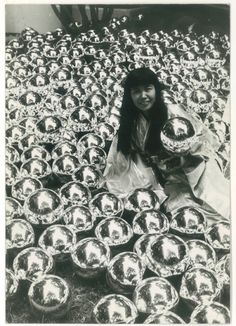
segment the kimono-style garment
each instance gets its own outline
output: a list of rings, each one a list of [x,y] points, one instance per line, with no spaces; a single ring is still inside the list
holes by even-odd
[[[155,191],[165,208],[166,212],[173,213],[176,209],[186,206],[194,206],[200,209],[205,215],[209,225],[220,220],[229,220],[230,216],[230,185],[228,180],[224,176],[216,152],[220,145],[218,138],[196,117],[186,111],[178,105],[168,105],[168,118],[179,116],[189,119],[194,126],[198,139],[191,149],[189,154],[180,158],[171,156],[167,154],[160,153],[153,157],[152,159],[164,176],[165,181],[164,190],[159,183],[153,169],[144,163],[141,153],[145,152],[144,150],[149,128],[149,123],[141,113],[137,125],[136,135],[134,135],[132,140],[137,151],[136,156],[136,162],[129,158],[127,159],[122,153],[117,151],[117,137],[114,138],[109,151],[107,160],[107,164],[104,174],[108,190],[121,198],[125,198],[134,190],[138,188],[149,188]]]

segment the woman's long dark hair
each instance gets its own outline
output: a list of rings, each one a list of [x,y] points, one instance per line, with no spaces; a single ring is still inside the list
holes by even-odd
[[[161,149],[161,145],[160,134],[161,128],[167,119],[167,109],[162,99],[161,92],[164,86],[160,84],[155,73],[151,70],[147,68],[139,68],[130,72],[127,77],[125,81],[124,88],[124,93],[123,100],[121,108],[120,125],[118,132],[118,143],[117,150],[122,152],[126,157],[130,154],[132,155],[132,134],[136,131],[137,121],[138,116],[141,112],[135,106],[132,100],[131,95],[131,88],[143,85],[153,84],[155,88],[156,92],[156,98],[155,102],[153,106],[150,110],[150,128],[147,140],[145,147],[145,151],[150,154],[156,154]]]

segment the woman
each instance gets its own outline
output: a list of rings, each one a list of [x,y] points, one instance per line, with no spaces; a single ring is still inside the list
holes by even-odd
[[[139,68],[130,72],[125,80],[123,101],[121,109],[120,126],[117,135],[113,141],[108,155],[107,164],[104,174],[107,186],[110,191],[121,197],[125,197],[136,188],[148,187],[154,190],[164,204],[165,211],[170,213],[179,208],[188,205],[193,205],[203,210],[210,224],[216,221],[229,218],[230,213],[229,194],[229,182],[225,179],[218,162],[216,151],[220,145],[215,135],[205,127],[201,121],[187,112],[178,105],[164,105],[161,94],[162,86],[158,81],[155,73],[147,68]],[[160,137],[161,128],[168,119],[177,116],[184,117],[191,121],[198,136],[198,140],[193,146],[186,157],[172,157],[164,151]]]

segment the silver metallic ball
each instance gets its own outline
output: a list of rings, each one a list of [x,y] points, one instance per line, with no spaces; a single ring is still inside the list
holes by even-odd
[[[216,274],[211,270],[201,267],[194,267],[189,270],[185,272],[182,279],[180,291],[180,296],[194,305],[210,303],[212,300],[216,300],[220,293],[221,289],[221,284],[218,280]]]
[[[36,158],[42,160],[49,161],[51,158],[51,156],[45,148],[41,146],[37,145],[33,145],[26,149],[24,151],[21,156],[21,161],[24,163],[30,159]]]
[[[70,306],[70,288],[65,280],[57,276],[48,274],[50,275],[45,275],[39,278],[31,284],[28,292],[28,296],[31,307],[34,312],[41,315],[47,315],[53,318],[59,318],[66,314]]]
[[[85,132],[91,131],[94,129],[97,122],[97,118],[95,112],[90,108],[85,106],[81,106],[73,111],[69,117],[68,124],[72,129],[73,131],[78,132]]]
[[[25,134],[26,133],[26,129],[18,125],[13,125],[7,129],[6,132],[6,137],[7,143],[11,146],[13,144],[18,144],[18,143]]]
[[[20,174],[19,170],[15,164],[6,162],[5,167],[5,177],[6,185],[8,186],[12,186],[12,184],[16,181]]]
[[[123,202],[115,195],[111,193],[107,192],[103,192],[94,196],[94,198],[90,201],[89,206],[89,208],[92,214],[96,217],[103,216],[107,217],[116,216],[122,216],[124,208]]]
[[[216,263],[216,254],[213,248],[208,244],[205,241],[192,239],[186,242],[187,245],[189,249],[188,253],[191,260],[191,265],[194,267],[205,267],[209,269],[215,269]]]
[[[23,214],[23,209],[20,203],[16,200],[11,197],[6,197],[5,204],[5,210],[6,222],[13,220],[14,218],[18,218],[22,216]]]
[[[107,276],[106,274],[108,284],[114,291],[123,294],[127,294],[132,293],[134,289],[137,285],[142,280],[145,269],[145,265],[143,265],[142,261],[136,253],[130,252],[122,252],[115,256],[110,262],[107,268]]]
[[[148,317],[144,322],[144,324],[185,324],[185,321],[179,316],[173,312],[171,311],[167,311],[161,314],[153,314]]]
[[[231,273],[230,268],[231,270],[231,261],[230,254],[227,254],[220,259],[215,266],[215,270],[218,278],[224,284],[222,285],[230,286],[230,281]]]
[[[208,113],[212,111],[212,97],[209,91],[205,89],[200,89],[202,88],[194,90],[189,94],[189,97],[187,101],[189,109],[194,111],[194,112],[199,114],[203,113],[204,114]]]
[[[31,247],[23,250],[14,258],[13,265],[13,269],[17,279],[22,280],[27,280],[31,282],[42,276],[47,273],[51,272],[54,266],[54,262],[52,256],[47,254],[47,252],[37,247]]]
[[[88,208],[84,206],[79,205],[75,205],[66,209],[63,215],[63,217],[64,223],[70,227],[73,227],[74,232],[84,232],[88,231],[92,229],[94,225],[95,219]]]
[[[91,146],[93,147],[89,147],[86,149],[84,151],[81,155],[79,159],[81,164],[84,165],[92,165],[96,167],[99,170],[103,171],[106,165],[107,154],[106,153],[101,147]]]
[[[69,226],[57,224],[56,225],[52,225],[48,227],[43,232],[40,236],[38,241],[38,245],[50,255],[52,255],[55,260],[58,261],[63,261],[67,260],[70,256],[70,254],[74,245],[76,244],[76,236]]]
[[[62,156],[61,156],[53,161],[52,168],[53,173],[54,173],[59,176],[67,175],[65,176],[71,176],[75,170],[79,165],[79,161],[78,158],[74,155],[66,154]]]
[[[18,143],[18,145],[19,149],[23,151],[27,149],[32,146],[40,144],[39,143],[39,139],[36,134],[32,133],[30,133],[25,135],[24,135]]]
[[[75,267],[75,272],[80,276],[87,278],[93,278],[98,276],[105,271],[109,263],[110,259],[110,251],[109,246],[100,240],[96,238],[86,238],[81,240],[75,245],[71,254],[71,257]]]
[[[21,249],[21,250],[25,248],[33,245],[35,241],[35,236],[33,228],[30,223],[22,219],[17,218],[6,223],[6,249]]]
[[[179,301],[179,297],[177,292],[170,282],[163,278],[159,277],[152,277],[143,280],[139,283],[135,289],[133,296],[133,301],[139,312],[146,314],[153,314],[157,313],[161,314],[175,307]]]
[[[53,116],[45,116],[37,122],[35,131],[41,142],[54,144],[60,140],[60,133],[63,127],[66,127],[67,123],[65,120],[64,120],[59,116],[55,116],[51,115]]]
[[[164,214],[159,211],[154,209],[152,209],[148,210],[142,211],[136,214],[133,220],[132,225],[134,233],[139,235],[146,234],[159,234],[168,232],[169,228],[169,222],[167,218]]]
[[[42,159],[36,158],[31,158],[29,159],[23,163],[20,169],[20,173],[22,177],[26,177],[29,176],[35,178],[42,179],[49,176],[51,173],[51,168],[48,162]]]
[[[51,155],[53,160],[55,160],[60,157],[66,155],[75,155],[77,154],[77,150],[75,145],[68,141],[61,141],[56,145],[52,151]]]
[[[190,323],[193,324],[226,324],[230,323],[230,313],[229,309],[225,306],[217,302],[211,302],[211,303],[204,305],[200,305],[195,308],[192,313],[190,319]]]
[[[93,312],[94,317],[96,323],[101,324],[134,324],[136,319],[138,315],[137,309],[131,300],[122,295],[115,294],[111,294],[101,298],[95,306]]]
[[[125,208],[130,211],[139,212],[146,210],[153,209],[159,209],[160,206],[159,199],[155,192],[149,189],[143,188],[138,188],[133,191],[128,197],[125,202]]]
[[[63,212],[63,204],[61,198],[53,191],[49,189],[43,188],[37,190],[28,197],[25,202],[24,207],[26,218],[30,223],[37,225],[49,225],[54,223],[60,220]]]
[[[151,242],[159,235],[155,234],[152,234],[148,233],[150,234],[145,234],[138,238],[139,239],[135,242],[133,250],[142,260],[143,264],[147,266],[149,269],[150,264],[149,260],[147,256],[147,251],[149,247]]]
[[[5,280],[6,283],[5,288],[5,292],[6,298],[7,300],[12,298],[17,292],[19,283],[17,277],[16,279],[16,275],[9,269],[6,269],[6,273]]]
[[[133,235],[133,232],[131,226],[123,219],[122,218],[113,216],[114,217],[107,217],[99,222],[95,229],[95,233],[96,237],[107,244],[108,246],[113,247],[123,245],[129,242]]]
[[[43,187],[41,182],[38,179],[30,177],[26,177],[22,178],[13,183],[11,193],[12,193],[12,197],[14,197],[19,200],[25,201],[31,193]]]
[[[165,235],[160,235],[153,239],[150,243],[147,249],[147,257],[150,263],[149,268],[158,275],[165,277],[182,274],[189,267],[190,263],[190,259],[188,253],[188,248],[185,242],[181,238],[171,234],[163,234]]]
[[[95,188],[100,188],[103,182],[103,177],[101,171],[98,169],[93,165],[81,165],[81,166],[73,171],[72,178],[74,181],[78,181],[84,184],[88,187],[92,189]]]
[[[27,91],[19,97],[19,103],[23,106],[27,108],[27,107],[35,105],[40,104],[42,100],[41,96],[36,92],[34,91],[29,90]]]
[[[72,113],[75,109],[77,107],[80,105],[80,101],[75,95],[69,94],[67,94],[61,98],[59,104],[60,105],[59,110],[60,113],[63,117],[64,115],[66,116]]]
[[[95,127],[95,131],[103,140],[112,141],[116,132],[115,128],[110,124],[106,122],[101,122]]]
[[[60,197],[65,205],[79,205],[77,204],[83,205],[87,205],[91,198],[91,193],[89,189],[83,184],[79,182],[75,181],[71,181],[62,186],[60,190]]]
[[[168,120],[163,127],[161,131],[161,141],[165,149],[170,153],[176,155],[183,155],[188,153],[193,143],[195,143],[196,139],[194,127],[188,119],[181,117],[176,117]]]
[[[198,209],[193,206],[185,206],[172,213],[172,218],[170,224],[170,228],[183,234],[191,235],[202,234],[206,231],[207,223],[206,219],[203,213]]]
[[[214,224],[206,230],[205,237],[207,241],[215,250],[219,250],[228,251],[230,250],[230,222],[221,221]]]

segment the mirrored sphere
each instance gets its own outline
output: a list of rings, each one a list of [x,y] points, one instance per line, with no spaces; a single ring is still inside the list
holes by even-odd
[[[63,217],[65,224],[69,226],[73,226],[74,231],[77,232],[85,232],[92,229],[94,225],[95,219],[88,208],[84,206],[75,205],[65,210]]]
[[[11,197],[6,197],[5,204],[5,212],[6,220],[7,222],[15,218],[18,218],[22,216],[23,214],[23,209],[21,205],[18,201]]]
[[[193,239],[195,240],[190,240],[186,242],[187,245],[189,249],[188,255],[189,254],[191,260],[191,264],[195,267],[205,267],[211,269],[215,269],[216,263],[216,254],[214,249],[208,244],[204,241],[200,240],[197,240]]]
[[[96,238],[86,238],[81,240],[75,245],[71,254],[72,260],[74,264],[75,268],[75,272],[80,276],[87,278],[93,278],[99,275],[106,270],[110,260],[110,250],[107,244]]]
[[[46,177],[50,175],[51,173],[51,168],[47,161],[46,161],[42,159],[35,158],[31,158],[23,163],[20,169],[20,173],[22,177],[26,176],[27,177],[28,176],[41,179]]]
[[[85,132],[92,131],[94,128],[97,122],[97,118],[95,112],[91,109],[85,106],[81,106],[73,111],[69,117],[68,123],[72,130],[76,132]]]
[[[152,271],[163,277],[168,277],[168,276],[181,274],[188,268],[190,263],[190,259],[188,253],[188,248],[185,242],[181,238],[171,234],[166,234],[164,235],[160,235],[154,238],[147,249],[147,257],[148,257]]]
[[[83,165],[73,171],[72,178],[74,181],[78,181],[84,184],[88,187],[92,189],[95,188],[100,188],[101,185],[103,181],[103,177],[101,171],[98,169],[93,165]]]
[[[8,163],[8,161],[5,165],[5,175],[6,185],[11,186],[12,186],[12,185],[16,180],[18,176],[19,178],[19,170],[16,165],[12,164],[14,163]]]
[[[76,241],[76,236],[74,232],[68,226],[62,225],[56,224],[58,225],[52,225],[48,227],[43,232],[40,236],[38,242],[39,247],[40,247],[45,250],[48,254],[53,256],[57,261],[63,261],[69,258],[69,254],[70,254],[73,246],[75,245]]]
[[[54,160],[64,155],[75,155],[77,154],[77,150],[75,145],[68,141],[62,141],[56,145],[52,151],[51,155],[53,160]]]
[[[41,315],[47,315],[53,318],[58,318],[63,316],[68,311],[70,304],[70,290],[69,286],[65,280],[55,275],[44,275],[32,283],[29,289],[28,294],[29,301],[33,312],[37,313]]]
[[[179,297],[177,292],[170,282],[163,278],[159,277],[152,277],[143,280],[139,283],[135,289],[133,296],[133,301],[139,312],[149,314],[159,313],[159,314],[163,313],[167,310],[169,310],[176,306],[179,300]]]
[[[106,161],[107,155],[105,151],[102,148],[98,147],[90,147],[86,149],[85,149],[83,153],[81,154],[80,161],[83,164],[87,164],[95,166],[98,169],[102,170],[104,169],[106,165]]]
[[[153,209],[159,209],[160,205],[159,203],[159,199],[155,192],[149,189],[143,188],[138,188],[131,193],[125,203],[125,208],[130,211],[139,212],[146,210]]]
[[[24,162],[29,160],[30,159],[36,158],[42,160],[49,161],[51,158],[50,154],[48,152],[44,147],[38,145],[34,145],[24,150],[24,151],[21,156],[21,160],[24,164]]]
[[[50,189],[43,188],[37,190],[29,196],[25,202],[24,208],[26,217],[28,221],[29,221],[33,224],[40,225],[38,224],[44,225],[48,225],[60,220],[63,212],[63,206],[62,201],[58,194]]]
[[[180,317],[178,315],[171,311],[167,311],[162,314],[154,314],[149,316],[144,322],[144,324],[185,324],[185,321]]]
[[[8,222],[6,225],[6,249],[23,249],[25,248],[33,245],[35,240],[35,236],[33,228],[30,223],[22,219],[17,218]]]
[[[95,234],[97,238],[101,240],[107,244],[111,247],[122,245],[128,242],[132,238],[133,234],[133,232],[131,226],[123,219],[119,217],[106,217],[105,219],[99,222],[95,229]]]
[[[123,203],[118,197],[111,193],[107,192],[96,194],[89,204],[89,207],[93,215],[97,217],[102,216],[108,217],[115,216],[121,216],[123,213],[124,207]]]
[[[131,300],[122,295],[114,294],[109,295],[105,296],[98,301],[94,308],[93,313],[96,323],[103,324],[118,324],[116,323],[123,324],[134,324],[136,319],[138,315],[137,309]]]
[[[54,264],[53,258],[40,248],[35,247],[31,247],[23,250],[14,258],[13,264],[13,268],[14,272],[18,279],[24,280],[33,281],[47,273],[49,273],[52,271]]]
[[[198,209],[194,207],[189,206],[185,206],[177,210],[176,212],[172,213],[172,218],[170,224],[170,226],[172,229],[184,234],[203,234],[206,230],[207,224],[206,219],[202,212]]]
[[[208,243],[216,250],[220,250],[229,251],[230,249],[230,222],[221,221],[217,223],[216,223],[206,230],[205,237]]]
[[[14,147],[10,146],[6,146],[5,151],[5,156],[6,162],[11,163],[15,163],[20,161],[20,155],[19,153]]]
[[[12,191],[11,189],[12,196],[19,200],[25,201],[28,196],[33,192],[43,187],[42,184],[38,179],[30,177],[25,177],[16,181],[12,186]]]
[[[229,309],[225,306],[217,302],[213,302],[206,305],[200,305],[195,308],[192,313],[190,319],[190,323],[193,324],[226,324],[230,323],[230,313]]]
[[[186,154],[190,150],[191,146],[196,140],[195,135],[195,131],[192,124],[188,119],[181,117],[176,117],[168,120],[163,127],[161,133],[161,140],[164,147],[169,153],[176,155],[181,155]]]
[[[150,233],[159,234],[163,233],[168,232],[169,228],[169,222],[166,216],[158,210],[150,209],[151,210],[140,211],[142,212],[136,214],[133,220],[132,224],[134,233],[140,235]]]
[[[53,161],[52,168],[53,173],[54,173],[57,175],[72,175],[75,170],[78,166],[79,165],[79,161],[77,157],[73,155],[66,154],[62,156],[61,156]]]
[[[142,261],[136,253],[130,252],[122,252],[115,256],[110,262],[107,269],[107,279],[108,283],[114,291],[120,293],[125,294],[132,293],[136,285],[142,280],[145,269],[145,266],[143,266]]]
[[[16,279],[16,275],[9,269],[6,269],[5,282],[5,291],[6,299],[9,299],[14,296],[17,292],[19,283],[17,277]]]
[[[78,205],[78,204],[87,205],[91,198],[91,193],[89,189],[83,184],[79,182],[73,181],[65,184],[60,190],[60,196],[63,202],[67,205],[67,204]]]
[[[195,305],[200,304],[205,304],[212,301],[212,300],[216,300],[220,293],[221,289],[221,285],[218,280],[215,273],[211,270],[202,267],[198,268],[199,267],[194,267],[186,272],[183,276],[181,284],[180,292],[180,296],[188,301],[189,301]]]
[[[98,135],[94,133],[88,133],[80,138],[77,144],[77,149],[79,153],[83,153],[87,148],[92,147],[97,147],[104,148],[105,144],[104,140]]]
[[[223,256],[217,263],[215,267],[215,270],[217,274],[217,276],[224,285],[230,285],[231,269],[231,261],[230,254],[226,254],[228,255]]]

